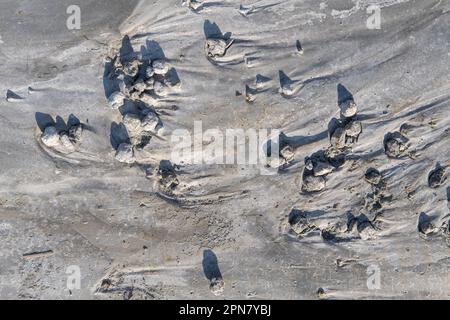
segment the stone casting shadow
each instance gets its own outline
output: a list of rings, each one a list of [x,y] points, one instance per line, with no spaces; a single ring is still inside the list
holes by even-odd
[[[205,250],[203,253],[203,259],[202,263],[203,267],[203,271],[207,279],[211,281],[211,280],[215,278],[218,279],[222,279],[222,275],[219,268],[217,256],[215,254],[212,250]]]
[[[62,117],[58,116],[54,119],[50,114],[40,112],[36,112],[35,115],[36,122],[41,132],[44,132],[46,127],[53,126],[60,132],[68,131],[70,127],[81,124],[80,120],[76,116],[72,114],[69,115],[67,123],[65,121]]]
[[[215,22],[211,22],[210,20],[205,20],[203,28],[204,30],[204,34],[206,39],[219,39],[228,40],[230,39],[232,34],[231,32],[223,33],[219,27]]]

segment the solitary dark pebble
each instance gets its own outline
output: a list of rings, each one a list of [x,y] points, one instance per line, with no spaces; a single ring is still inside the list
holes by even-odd
[[[302,191],[305,192],[318,192],[323,190],[326,186],[326,181],[324,177],[322,176],[314,176],[313,172],[305,168],[304,173],[303,171],[302,187]]]
[[[429,237],[435,235],[439,230],[439,228],[433,223],[436,217],[430,216],[422,212],[419,216],[418,226],[418,230],[421,235],[425,237]]]
[[[392,158],[400,158],[406,155],[409,146],[408,142],[410,141],[401,133],[399,132],[396,132],[392,133],[388,133],[385,137],[384,144],[385,154]]]
[[[428,184],[430,188],[437,188],[442,185],[445,181],[446,180],[445,173],[445,169],[441,167],[439,167],[430,172],[430,173],[428,177]]]
[[[204,48],[206,56],[209,58],[224,57],[229,47],[233,44],[234,40],[235,39],[227,39],[229,40],[221,39],[217,39],[211,38],[206,40]]]
[[[365,180],[369,183],[373,185],[378,185],[381,181],[382,177],[380,173],[377,169],[373,168],[370,168],[366,171],[365,176]]]

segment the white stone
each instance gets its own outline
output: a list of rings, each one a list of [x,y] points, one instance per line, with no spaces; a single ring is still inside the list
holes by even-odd
[[[357,112],[357,107],[354,101],[350,99],[340,103],[339,106],[341,110],[341,115],[347,118],[355,116]]]
[[[124,163],[131,164],[135,162],[136,160],[134,156],[133,146],[129,144],[125,143],[121,143],[123,144],[120,144],[117,150],[116,155],[115,157],[117,161]]]
[[[128,113],[123,118],[122,122],[127,130],[128,134],[130,138],[138,137],[142,132],[141,122],[140,117],[134,114]]]
[[[296,90],[296,88],[294,88],[293,84],[283,84],[283,86],[281,86],[279,92],[283,95],[287,96],[291,96],[295,94]]]
[[[372,240],[376,238],[377,236],[376,231],[372,226],[371,224],[367,222],[364,222],[358,225],[358,231],[359,235],[362,240]]]
[[[157,60],[153,61],[152,65],[154,73],[160,75],[165,75],[169,71],[169,67],[167,63],[163,60]]]
[[[126,98],[126,96],[121,92],[117,91],[113,93],[112,93],[108,99],[108,103],[113,109],[117,109],[124,105],[124,101]]]
[[[362,131],[362,127],[361,122],[357,121],[352,121],[346,125],[344,129],[345,131],[346,136],[354,138],[356,138],[360,135]]]
[[[142,121],[142,126],[144,131],[149,132],[156,134],[158,134],[163,128],[163,126],[158,115],[153,112],[150,112],[150,113],[146,115]]]
[[[385,143],[385,151],[388,156],[395,157],[399,157],[403,155],[408,149],[409,147],[408,143],[408,139],[405,137],[400,135],[398,136],[393,136],[388,139]]]
[[[141,93],[140,93],[136,91],[135,91],[130,95],[130,99],[135,100],[139,100],[141,97]]]
[[[45,128],[44,132],[42,135],[41,140],[45,146],[49,147],[55,147],[60,145],[60,137],[57,130],[54,126],[50,126],[46,128]]]
[[[69,137],[66,133],[62,133],[60,136],[60,142],[63,149],[63,151],[70,153],[75,151],[75,147],[69,138]]]
[[[345,147],[345,132],[342,127],[338,127],[332,134],[330,138],[330,142],[332,146],[337,148],[341,148]]]
[[[123,72],[127,75],[131,77],[134,77],[138,75],[140,62],[137,60],[132,60],[134,61],[126,62],[123,67]]]
[[[293,160],[294,160],[295,154],[293,148],[290,146],[285,146],[280,152],[281,157],[287,162],[289,163],[290,162]]]
[[[224,39],[207,39],[205,43],[205,54],[209,57],[221,57],[225,55],[228,48],[231,44],[232,43],[228,44]]]
[[[219,278],[213,278],[211,281],[210,285],[210,289],[212,293],[216,296],[219,296],[223,294],[224,288],[224,283],[223,279]]]
[[[143,92],[147,89],[147,85],[146,84],[142,79],[139,79],[134,85],[133,87],[139,94]]]
[[[161,97],[163,97],[167,96],[168,92],[168,88],[163,83],[159,81],[155,81],[154,86],[154,90],[155,94]]]
[[[322,176],[315,176],[309,172],[304,172],[303,175],[303,181],[302,190],[306,192],[317,192],[323,190],[326,186],[326,181],[324,177]]]

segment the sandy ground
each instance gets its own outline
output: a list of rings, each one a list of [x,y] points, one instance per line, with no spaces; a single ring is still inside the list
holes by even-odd
[[[106,1],[80,0],[81,30],[66,29],[68,0],[3,0],[0,4],[0,90],[5,96],[0,102],[0,299],[281,299],[450,298],[449,219],[450,186],[446,177],[450,160],[450,3],[442,0],[317,0],[207,1],[197,10],[191,10],[179,1]],[[261,175],[259,171],[219,165],[180,165],[176,172],[179,185],[171,194],[162,192],[158,172],[160,161],[169,159],[173,145],[170,139],[172,131],[182,128],[193,131],[195,121],[202,121],[203,129],[252,128],[273,128],[282,130],[294,151],[294,159],[274,175]],[[142,58],[165,58],[181,81],[166,96],[151,103],[166,127],[159,139],[153,139],[134,165],[116,162],[114,136],[122,115],[107,104],[115,82],[108,77],[108,60],[126,47]],[[343,155],[346,160],[326,176],[326,188],[316,193],[302,193],[302,174],[307,156],[328,149],[330,121],[339,117],[338,100],[352,94],[363,130],[358,139]],[[75,153],[65,154],[44,147],[41,140],[42,132],[52,119],[63,125],[72,113],[83,123],[83,137]],[[205,39],[218,32],[235,40],[223,58],[211,60],[204,55]],[[408,149],[399,157],[388,157],[383,144],[395,131],[408,139]],[[367,8],[371,3],[381,7],[381,29],[367,29]],[[379,170],[383,181],[374,187],[363,178],[370,167]],[[428,175],[441,166],[443,173],[441,181],[431,189]],[[224,281],[223,294],[214,295],[209,284],[215,277]],[[80,288],[67,286],[74,269],[80,272]],[[292,94],[280,95],[280,81],[293,87]],[[246,85],[254,102],[248,103],[245,98]],[[297,39],[304,51],[299,55]]]

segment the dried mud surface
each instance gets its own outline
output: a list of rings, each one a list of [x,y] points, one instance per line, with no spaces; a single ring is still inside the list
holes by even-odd
[[[210,1],[183,3],[179,1],[78,1],[82,15],[81,31],[69,31],[65,28],[67,1],[3,1],[0,5],[0,89],[5,98],[0,101],[0,299],[357,299],[381,298],[398,299],[449,298],[450,186],[447,179],[450,162],[450,3],[436,0]],[[203,128],[275,128],[283,131],[283,165],[276,176],[230,166],[184,165],[170,162],[170,133],[179,128],[193,130],[194,121],[202,121]],[[368,4],[381,5],[381,30],[369,30],[366,26]],[[68,290],[66,272],[71,265],[81,268],[81,289]],[[367,287],[368,270],[375,265],[380,271],[381,286],[373,291]],[[139,61],[115,64],[114,59],[135,54]],[[167,63],[168,69],[154,63],[149,71],[149,62],[159,59]],[[145,72],[142,83],[134,73],[136,66]],[[121,85],[118,75],[125,72],[130,82]],[[110,96],[121,91],[126,97]],[[127,98],[137,103],[121,104]]]

